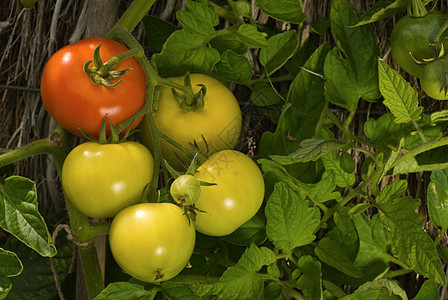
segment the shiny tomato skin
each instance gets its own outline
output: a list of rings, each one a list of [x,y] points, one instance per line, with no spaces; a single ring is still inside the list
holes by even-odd
[[[168,203],[141,203],[126,208],[118,213],[111,224],[109,238],[111,251],[117,263],[125,272],[142,281],[149,282],[159,282],[171,279],[185,268],[193,252],[195,241],[195,231],[193,223],[189,221],[183,210],[174,204]]]
[[[62,186],[67,199],[81,212],[90,218],[111,218],[122,209],[126,207],[140,202],[142,193],[145,187],[152,180],[154,163],[153,158],[148,149],[139,143],[132,141],[129,141],[117,144],[102,144],[91,142],[80,144],[71,151],[66,158],[62,170]]]
[[[196,230],[204,234],[214,236],[223,236],[231,233],[254,216],[262,205],[265,189],[264,179],[260,170],[254,161],[246,155],[236,150],[224,150],[214,154],[204,163],[198,168],[195,177],[203,181],[217,184],[210,186],[201,186],[201,193],[195,205],[196,208],[205,212],[197,211],[195,226]]]
[[[93,54],[96,47],[101,44],[100,53],[103,63],[115,56],[130,50],[123,45],[110,39],[99,37],[93,37],[84,39],[64,47],[59,50],[50,58],[45,67],[41,79],[41,95],[44,106],[50,115],[63,127],[79,137],[84,137],[77,127],[79,127],[92,137],[98,138],[98,134],[105,116],[111,121],[114,126],[126,120],[145,105],[146,82],[143,70],[136,58],[132,57],[124,59],[113,70],[133,69],[121,77],[122,81],[116,87],[107,87],[101,84],[94,84],[84,71],[83,67],[86,62],[93,59]],[[133,124],[132,128],[137,127],[142,118],[138,118]],[[113,83],[119,79],[113,79]]]
[[[447,55],[434,61],[430,62],[424,66],[421,78],[420,79],[420,85],[424,92],[429,96],[434,99],[439,100],[448,100],[447,82],[446,82],[448,67],[448,57]]]
[[[157,111],[153,113],[154,119],[159,129],[168,136],[186,148],[191,149],[190,143],[196,142],[202,153],[206,154],[206,147],[202,137],[206,139],[210,154],[227,149],[233,149],[236,145],[240,136],[242,119],[240,107],[236,99],[231,90],[217,80],[209,76],[202,74],[190,74],[191,83],[194,92],[198,92],[200,88],[197,84],[204,84],[206,87],[206,94],[204,98],[204,104],[203,110],[183,112],[179,109],[179,105],[172,93],[170,88],[163,86],[161,89],[159,102]],[[187,163],[189,163],[183,154],[166,141],[161,140],[161,148],[164,158],[171,164],[176,167],[182,166],[179,162],[178,156]],[[142,143],[152,149],[152,138],[147,119],[143,121],[140,127]],[[179,84],[184,84],[184,77],[174,77],[169,79]]]

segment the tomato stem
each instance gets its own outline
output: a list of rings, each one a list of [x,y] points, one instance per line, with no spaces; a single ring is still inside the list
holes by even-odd
[[[412,16],[413,17],[423,17],[427,15],[428,13],[427,8],[426,10],[425,6],[421,0],[413,0],[409,3],[408,8],[408,15]]]
[[[155,2],[155,0],[134,0],[120,18],[117,22],[112,28],[107,36],[107,37],[111,38],[110,37],[117,28],[125,28],[128,32],[132,32],[135,28],[140,22]]]

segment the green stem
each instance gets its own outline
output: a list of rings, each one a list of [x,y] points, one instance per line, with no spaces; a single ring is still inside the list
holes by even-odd
[[[62,170],[62,165],[66,155],[73,145],[73,136],[63,129],[62,127],[58,126],[48,138],[37,140],[15,149],[6,151],[6,152],[0,155],[0,168],[6,165],[14,163],[25,159],[35,155],[44,154],[51,154],[55,159],[58,171]]]
[[[96,248],[95,243],[88,243],[88,245],[78,246],[78,250],[85,280],[88,298],[92,299],[99,295],[104,288],[104,283],[101,269],[99,264],[98,255]]]
[[[387,148],[376,144],[364,139],[358,138],[359,137],[353,135],[344,125],[328,108],[326,113],[328,117],[332,122],[333,124],[337,126],[339,130],[341,130],[344,135],[346,140],[352,140],[372,147],[379,150],[386,151],[387,151],[391,150]]]
[[[422,143],[426,143],[427,142],[422,130],[419,126],[415,120],[411,120],[419,135],[421,140],[422,140]]]
[[[447,30],[448,26],[448,19],[438,30],[432,41],[431,41],[433,44],[442,43],[441,38],[442,34]]]
[[[282,287],[282,289],[286,292],[294,299],[300,300],[304,300],[305,299],[303,295],[301,294],[292,286],[286,281],[279,280],[278,278],[274,278],[267,274],[263,273],[257,273],[257,275],[263,279],[265,281],[273,281],[275,282]]]
[[[211,6],[214,12],[220,17],[224,19],[228,20],[232,23],[236,25],[238,25],[242,24],[242,22],[239,17],[239,16],[235,14],[233,10],[228,10],[216,4],[211,1],[209,1],[209,3]]]
[[[155,2],[155,0],[134,0],[127,9],[118,21],[112,28],[108,33],[107,37],[112,38],[110,37],[116,29],[116,28],[120,28],[124,27],[128,32],[132,32],[138,24],[143,18]]]

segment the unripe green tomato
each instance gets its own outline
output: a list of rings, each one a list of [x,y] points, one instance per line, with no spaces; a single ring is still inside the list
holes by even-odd
[[[174,200],[180,204],[186,206],[192,205],[196,202],[200,195],[201,191],[201,187],[200,180],[193,176],[192,175],[184,174],[175,179],[171,185],[170,189],[170,193]]]
[[[152,181],[154,163],[153,158],[148,149],[141,144],[133,141],[128,141],[116,144],[102,144],[91,142],[80,144],[71,151],[66,158],[62,168],[62,185],[67,198],[78,210],[88,217],[97,218],[110,218],[126,207],[140,202],[142,193],[146,185]]]
[[[180,207],[171,203],[141,203],[126,208],[119,212],[114,219],[111,225],[109,234],[110,248],[116,262],[125,272],[137,279],[147,282],[159,282],[171,279],[185,268],[193,252],[196,234],[194,226]]]
[[[437,59],[437,60],[430,62],[424,66],[422,75],[420,79],[420,83],[421,87],[427,95],[434,99],[439,100],[448,100],[447,88],[446,84],[448,61],[448,55],[445,55],[445,57]]]
[[[261,207],[264,198],[265,188],[263,176],[257,165],[250,157],[236,150],[223,150],[213,155],[197,169],[196,177],[205,182],[214,183],[217,185],[205,186],[201,186],[201,194],[195,206],[198,210],[195,221],[195,226],[196,230],[204,234],[214,236],[222,236],[230,234],[253,217]]]

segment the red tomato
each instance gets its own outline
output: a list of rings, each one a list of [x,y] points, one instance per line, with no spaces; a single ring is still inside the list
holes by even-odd
[[[101,44],[100,53],[103,64],[111,58],[129,50],[123,45],[110,39],[98,37],[93,37],[82,40],[66,46],[57,51],[46,64],[41,78],[41,95],[44,106],[50,115],[63,127],[77,136],[84,137],[78,127],[93,137],[97,138],[103,121],[105,117],[115,126],[129,118],[144,106],[145,101],[146,85],[145,75],[136,57],[130,57],[121,61],[113,70],[132,69],[121,77],[122,81],[114,87],[107,87],[101,84],[94,84],[84,70],[84,65],[87,61],[92,60],[95,48]],[[139,125],[141,117],[133,123],[132,129]],[[116,83],[119,79],[112,79]]]

